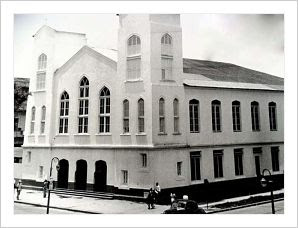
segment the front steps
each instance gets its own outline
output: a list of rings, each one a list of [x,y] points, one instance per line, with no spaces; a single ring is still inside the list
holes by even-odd
[[[51,190],[51,193],[53,193],[60,196],[75,196],[88,197],[100,199],[110,199],[110,200],[114,198],[114,194],[112,193],[103,192],[99,192],[83,190],[65,189],[59,188],[55,188],[57,189]]]

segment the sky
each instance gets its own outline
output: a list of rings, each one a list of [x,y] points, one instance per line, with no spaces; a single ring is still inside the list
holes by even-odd
[[[230,63],[270,74],[284,78],[284,18],[282,14],[181,14],[181,22],[183,42],[183,57],[204,60],[216,61]],[[118,17],[114,14],[15,14],[14,19],[14,77],[30,77],[31,54],[33,49],[33,36],[38,29],[45,24],[57,30],[84,33],[87,35],[87,45],[94,47],[106,55],[115,56],[117,52],[112,50],[117,50],[118,22]]]

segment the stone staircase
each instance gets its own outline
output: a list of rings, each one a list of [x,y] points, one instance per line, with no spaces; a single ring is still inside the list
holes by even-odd
[[[53,193],[59,196],[75,196],[88,197],[100,199],[110,199],[110,200],[114,199],[114,194],[112,193],[103,192],[99,192],[83,190],[65,189],[59,188],[57,188],[51,191],[51,193]]]

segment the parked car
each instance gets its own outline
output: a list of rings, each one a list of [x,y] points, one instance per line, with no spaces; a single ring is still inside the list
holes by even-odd
[[[205,210],[202,208],[198,206],[197,202],[196,202],[192,200],[176,199],[172,204],[171,208],[168,209],[163,212],[163,214],[206,214]]]

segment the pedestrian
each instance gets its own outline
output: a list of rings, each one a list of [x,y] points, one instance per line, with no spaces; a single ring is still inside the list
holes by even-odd
[[[22,188],[22,182],[20,179],[17,185],[17,200],[19,200],[19,198]]]
[[[43,198],[46,198],[48,187],[48,181],[45,179],[43,183]]]
[[[147,198],[147,201],[148,209],[152,209],[156,208],[154,206],[154,200],[155,200],[154,196],[154,192],[152,188],[150,188]]]
[[[157,181],[155,187],[154,191],[155,195],[155,198],[156,204],[159,199],[159,197],[161,190],[161,189],[158,182]]]
[[[171,206],[172,206],[176,198],[176,197],[175,193],[170,193],[171,202]]]

